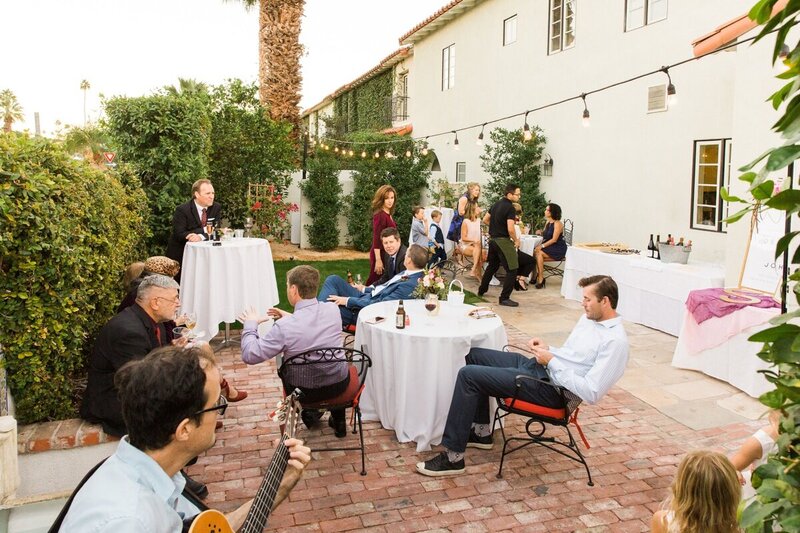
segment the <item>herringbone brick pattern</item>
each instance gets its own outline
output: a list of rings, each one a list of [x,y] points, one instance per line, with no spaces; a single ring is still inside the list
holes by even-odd
[[[315,453],[303,477],[291,495],[270,518],[270,527],[285,531],[376,531],[396,533],[415,531],[607,531],[611,532],[648,531],[650,516],[666,495],[677,464],[686,450],[703,447],[730,451],[761,424],[745,423],[695,432],[617,387],[598,404],[581,406],[580,421],[592,449],[585,450],[596,486],[589,488],[583,467],[547,449],[531,446],[508,456],[502,480],[497,478],[501,445],[490,451],[467,449],[467,474],[438,480],[416,474],[414,464],[431,456],[433,452],[418,454],[413,443],[400,444],[391,430],[383,429],[378,422],[365,423],[368,474],[361,477],[359,451]],[[243,403],[230,405],[215,445],[189,472],[209,485],[208,505],[227,512],[253,496],[268,465],[278,434],[277,424],[266,419],[281,395],[274,362],[249,367],[241,362],[237,349],[227,349],[218,354],[226,377],[251,394]],[[298,432],[312,449],[337,440],[325,423],[323,429]],[[525,425],[519,417],[509,417],[506,432],[522,433]],[[510,342],[520,344],[528,337],[514,327],[506,326]],[[358,436],[349,434],[345,440],[356,442]]]

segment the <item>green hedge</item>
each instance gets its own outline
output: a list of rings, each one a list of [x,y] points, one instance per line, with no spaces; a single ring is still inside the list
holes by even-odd
[[[163,255],[171,231],[173,215],[176,207],[190,199],[191,185],[196,179],[208,177],[211,124],[207,110],[207,103],[204,99],[187,95],[158,95],[134,98],[114,97],[105,103],[108,131],[117,149],[119,162],[131,164],[141,178],[151,212],[148,224],[151,234],[148,244],[148,253]]]
[[[0,340],[4,348],[11,390],[17,402],[17,417],[21,423],[73,417],[76,412],[73,396],[76,381],[83,377],[85,361],[97,331],[113,313],[122,295],[119,280],[125,266],[140,255],[143,221],[147,215],[145,196],[137,177],[127,170],[117,172],[100,170],[86,163],[72,160],[63,148],[47,140],[14,134],[0,134],[0,284],[0,314],[3,318]]]
[[[303,194],[309,201],[310,206],[307,213],[313,222],[306,225],[311,246],[316,249],[323,251],[332,250],[338,246],[339,240],[338,218],[342,205],[342,188],[339,178],[340,164],[336,157],[327,152],[321,150],[308,159],[308,173],[306,181],[300,181],[300,187]]]

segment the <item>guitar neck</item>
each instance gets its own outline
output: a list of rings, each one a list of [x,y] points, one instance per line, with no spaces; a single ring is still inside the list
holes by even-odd
[[[261,533],[266,526],[269,515],[271,511],[289,459],[289,452],[283,441],[288,437],[284,434],[274,453],[267,473],[262,482],[256,494],[251,508],[241,528],[241,533]]]

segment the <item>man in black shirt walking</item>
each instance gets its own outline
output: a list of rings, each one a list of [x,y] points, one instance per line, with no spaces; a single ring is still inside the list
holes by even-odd
[[[488,289],[490,281],[501,265],[506,269],[506,275],[498,304],[517,308],[518,302],[509,299],[514,287],[518,265],[517,249],[519,244],[514,227],[516,214],[513,202],[519,202],[520,196],[520,189],[516,184],[510,183],[505,187],[505,197],[496,202],[484,217],[483,222],[489,226],[489,242],[487,264],[478,291],[478,296],[483,296]]]

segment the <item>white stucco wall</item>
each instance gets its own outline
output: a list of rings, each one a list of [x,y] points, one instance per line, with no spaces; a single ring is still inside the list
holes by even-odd
[[[667,82],[663,73],[587,97],[592,125],[587,130],[581,126],[582,103],[578,100],[529,115],[529,123],[541,126],[548,140],[546,150],[555,160],[553,176],[541,180],[546,197],[562,206],[565,216],[574,220],[576,241],[619,241],[640,249],[646,246],[650,233],[679,235],[694,241],[694,259],[723,263],[727,254],[726,234],[690,229],[693,141],[733,137],[734,105],[734,85],[739,82],[737,71],[749,72],[751,57],[741,58],[741,52],[724,52],[671,70],[680,104],[667,112],[647,114],[647,87]],[[409,82],[415,138],[481,123],[574,96],[691,57],[691,41],[751,8],[750,0],[670,0],[668,19],[630,32],[624,32],[624,2],[577,2],[576,47],[547,56],[548,2],[516,2],[512,0],[486,1],[414,45],[414,70]],[[444,172],[454,177],[457,160],[467,162],[467,180],[487,181],[478,159],[483,149],[474,144],[480,128],[459,134],[460,151],[452,150],[452,134],[428,140],[437,153]],[[441,50],[452,43],[456,44],[455,88],[441,91]],[[517,13],[517,42],[502,47],[502,20]],[[741,147],[734,138],[734,154],[751,153],[743,137]],[[522,117],[496,124],[508,128],[521,128]],[[763,101],[766,91],[749,103],[750,110]]]

